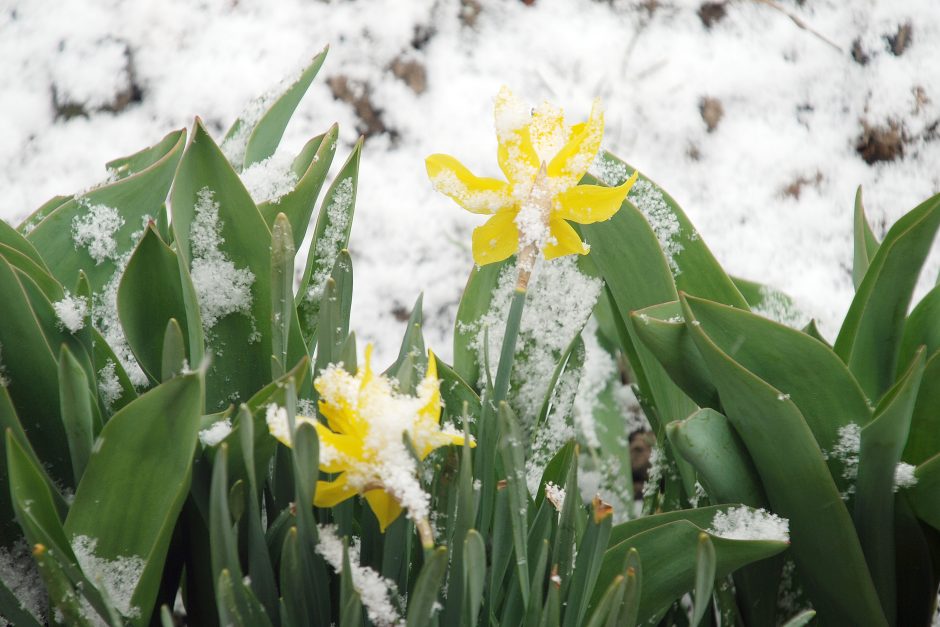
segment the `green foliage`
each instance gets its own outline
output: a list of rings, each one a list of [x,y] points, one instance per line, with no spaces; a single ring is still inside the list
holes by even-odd
[[[610,221],[579,226],[592,251],[576,264],[578,275],[602,283],[590,327],[580,323],[552,349],[537,399],[522,398],[515,376],[535,359],[525,341],[534,295],[519,287],[504,297],[505,332],[492,338],[480,321],[496,310],[503,273],[517,271],[512,261],[473,269],[457,311],[453,366],[426,352],[419,294],[395,360],[384,369],[402,394],[414,394],[431,364],[439,374],[444,422],[463,430],[466,443],[422,453],[409,432],[401,435],[415,457],[432,521],[403,514],[383,531],[366,498],[353,497],[328,508],[313,505],[332,475],[321,469],[336,451],[301,414],[325,424],[313,381],[336,364],[357,372],[357,344],[349,327],[354,267],[349,250],[362,143],[338,148],[349,152],[315,209],[339,144],[336,125],[309,141],[289,164],[294,187],[278,199],[254,200],[241,175],[275,154],[287,123],[324,61],[325,50],[281,90],[252,104],[218,144],[199,120],[134,155],[110,162],[110,180],[85,193],[50,200],[17,229],[0,223],[0,343],[2,347],[0,503],[0,555],[43,584],[28,587],[0,572],[0,615],[17,625],[271,625],[524,625],[530,627],[808,624],[929,625],[940,584],[940,398],[940,289],[934,289],[909,312],[914,284],[940,222],[940,195],[928,200],[901,219],[878,243],[866,221],[859,190],[854,211],[856,298],[832,347],[813,325],[798,330],[759,315],[770,302],[793,303],[762,285],[727,276],[676,201],[647,178]],[[657,476],[648,484],[642,512],[633,511],[626,423],[613,391],[629,376],[657,440]],[[573,419],[572,390],[587,380],[588,347],[596,345],[625,366],[595,388],[594,439]],[[607,152],[599,160],[603,184],[620,184],[634,169]],[[268,414],[286,415],[289,447],[271,437]],[[596,477],[615,482],[597,488],[629,497],[616,509],[594,493]],[[543,460],[533,450],[548,429],[563,433]],[[788,537],[765,509],[788,519]]]

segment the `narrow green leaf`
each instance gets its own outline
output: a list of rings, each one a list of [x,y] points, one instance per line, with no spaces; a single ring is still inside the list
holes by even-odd
[[[553,574],[548,585],[548,592],[539,627],[559,627],[561,623],[560,581],[558,581],[557,574]]]
[[[471,272],[459,303],[454,327],[454,368],[458,375],[476,390],[481,377],[481,365],[478,358],[477,337],[480,331],[480,320],[488,313],[501,271],[512,261],[505,261],[481,266],[475,266]]]
[[[640,557],[638,551],[631,547],[626,556],[626,565],[624,573],[625,581],[625,586],[622,604],[619,609],[616,623],[608,622],[608,627],[613,627],[617,625],[621,627],[636,627],[642,591],[642,570]]]
[[[940,452],[933,457],[917,467],[914,473],[918,483],[907,491],[910,503],[917,517],[940,532],[940,499],[936,498],[940,490]]]
[[[578,551],[573,572],[568,582],[562,582],[562,596],[566,604],[564,615],[564,627],[576,627],[582,624],[589,608],[589,601],[606,587],[615,576],[599,578],[612,527],[612,508],[595,496],[592,506],[592,510],[587,527],[578,546]],[[595,586],[600,581],[600,587]]]
[[[717,566],[717,559],[714,546],[708,534],[703,532],[699,534],[699,539],[696,554],[696,569],[694,595],[694,602],[691,623],[692,627],[698,627],[711,605],[711,599]]]
[[[68,442],[74,477],[80,481],[91,455],[94,436],[94,428],[92,408],[92,401],[84,371],[67,346],[63,344],[60,351],[59,362],[60,408]]]
[[[164,335],[161,356],[161,380],[166,381],[180,374],[187,364],[186,355],[185,341],[182,329],[179,323],[175,318],[171,318],[167,323]]]
[[[352,577],[352,569],[349,555],[348,542],[344,538],[343,549],[343,566],[341,575],[340,594],[340,627],[361,627],[362,615],[362,604],[358,593],[354,587]]]
[[[237,627],[271,627],[271,623],[268,619],[261,605],[251,592],[241,580],[233,579],[232,574],[226,569],[222,569],[217,586],[217,597],[219,604],[219,618],[222,625]]]
[[[920,350],[908,369],[880,403],[871,422],[862,428],[858,465],[855,506],[855,526],[886,616],[893,622],[896,611],[896,592],[894,534],[894,493],[895,473],[908,437],[913,409],[924,370],[924,351]]]
[[[480,608],[483,597],[486,572],[486,558],[485,545],[482,537],[476,530],[470,529],[466,535],[463,548],[464,562],[463,580],[465,584],[464,597],[464,619],[468,625],[477,625]]]
[[[0,581],[0,616],[2,616],[12,625],[26,627],[41,627],[39,622],[21,600],[14,595],[3,581]],[[45,608],[40,608],[43,613]]]
[[[430,552],[424,565],[420,572],[408,601],[407,623],[408,627],[424,627],[434,624],[434,617],[438,596],[446,571],[448,559],[448,552],[446,547],[440,547]]]
[[[527,520],[529,503],[525,477],[524,436],[507,402],[502,402],[499,408],[501,434],[499,446],[502,463],[506,475],[509,509],[517,574],[524,607],[528,606],[529,580],[526,534],[528,524]]]
[[[547,538],[543,538],[537,547],[530,547],[529,555],[537,555],[530,574],[531,586],[528,597],[528,605],[525,611],[525,619],[524,626],[529,627],[537,627],[540,621],[543,607],[543,591],[546,578],[546,570],[550,544]]]
[[[57,562],[49,553],[48,549],[40,544],[34,547],[33,555],[52,604],[69,625],[80,627],[91,627],[92,623],[90,617],[86,616],[79,603],[80,598]]]
[[[605,627],[611,614],[615,614],[619,609],[624,592],[625,586],[625,579],[623,575],[617,575],[607,588],[591,615],[587,623],[587,627]]]
[[[853,229],[854,233],[854,253],[852,273],[854,287],[858,289],[879,247],[879,243],[870,226],[865,214],[862,198],[862,189],[861,184],[857,190],[854,203]]]
[[[175,624],[172,613],[167,605],[162,605],[160,611],[161,627],[175,627]]]
[[[789,619],[782,627],[802,627],[810,622],[816,615],[815,610],[806,610]]]
[[[922,203],[904,216],[893,225],[878,248],[860,285],[834,345],[834,350],[856,376],[868,396],[877,400],[895,380],[901,338],[907,312],[919,274],[940,223],[940,194]]]
[[[295,251],[291,226],[285,214],[279,213],[276,217],[272,226],[271,261],[271,292],[272,302],[271,333],[272,353],[276,367],[272,373],[273,379],[282,376],[288,364],[288,345],[294,309],[293,288]]]

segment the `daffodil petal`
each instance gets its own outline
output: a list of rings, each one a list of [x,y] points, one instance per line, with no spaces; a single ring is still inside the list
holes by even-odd
[[[356,490],[349,486],[345,472],[332,481],[318,481],[314,501],[315,507],[327,508],[331,508],[356,494]]]
[[[340,472],[346,469],[351,461],[359,460],[363,456],[362,445],[362,440],[353,436],[336,433],[321,423],[314,423],[321,447],[319,465],[320,470],[330,473]]]
[[[426,158],[426,169],[434,189],[450,197],[462,207],[471,212],[481,214],[492,214],[511,205],[513,201],[509,185],[503,181],[492,178],[482,178],[474,175],[454,157],[442,154],[434,154]]]
[[[552,237],[555,241],[547,244],[544,249],[544,257],[548,260],[571,254],[587,254],[590,248],[583,243],[575,230],[563,219],[553,217],[549,223],[550,232]]]
[[[384,491],[376,488],[365,493],[364,496],[373,512],[378,520],[381,532],[384,533],[387,527],[398,518],[402,511],[402,508],[397,501]]]
[[[514,220],[517,212],[513,211],[504,211],[493,216],[482,225],[474,229],[472,237],[473,260],[479,265],[484,265],[504,260],[516,252],[519,244],[519,232]]]
[[[505,85],[496,97],[494,116],[498,145],[498,162],[509,182],[515,187],[530,187],[535,178],[541,162],[531,140],[530,131],[531,115],[528,109]]]
[[[417,394],[420,399],[427,399],[417,412],[420,418],[424,418],[432,421],[436,424],[439,423],[441,410],[440,384],[437,373],[436,358],[433,351],[428,350],[428,365],[425,376],[417,389]]]
[[[547,173],[550,178],[560,180],[564,187],[573,186],[580,180],[590,167],[600,147],[604,128],[604,116],[599,100],[595,100],[589,119],[586,123],[573,126],[569,141],[565,145],[554,157],[548,165]]]
[[[533,111],[530,127],[530,138],[540,161],[549,161],[561,148],[567,141],[563,109],[548,102],[544,102]]]
[[[287,447],[292,447],[292,436],[287,418],[286,412],[279,411],[270,417],[267,422],[270,434]],[[319,423],[315,420],[305,416],[295,416],[295,423],[298,425],[305,422],[313,425],[316,427]]]
[[[608,187],[593,185],[579,185],[568,189],[556,196],[553,202],[553,216],[581,224],[590,224],[596,222],[608,220],[619,210],[630,189],[637,178],[637,172],[623,184],[616,187]]]

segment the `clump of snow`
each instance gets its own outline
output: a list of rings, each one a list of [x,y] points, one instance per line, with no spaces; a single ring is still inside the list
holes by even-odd
[[[594,418],[594,410],[599,401],[599,397],[617,374],[617,366],[612,357],[600,344],[597,337],[597,321],[591,317],[581,334],[585,348],[585,359],[581,378],[574,401],[573,410],[574,423],[583,442],[592,449],[600,448],[600,442]]]
[[[754,509],[742,506],[716,513],[708,532],[719,537],[737,540],[769,540],[785,542],[789,542],[789,521],[762,509]]]
[[[838,429],[838,439],[829,455],[833,458],[842,463],[842,476],[850,483],[842,495],[842,499],[847,499],[849,495],[854,494],[856,488],[854,483],[857,478],[861,440],[861,427],[855,423],[848,423]]]
[[[660,446],[656,445],[651,449],[646,481],[643,486],[642,494],[644,499],[652,498],[659,493],[661,483],[665,477],[668,470],[667,462]]]
[[[320,298],[327,280],[330,275],[347,233],[350,223],[351,209],[355,194],[352,177],[347,177],[338,184],[326,210],[327,225],[322,234],[315,242],[315,258],[317,262],[306,293],[306,297],[309,302]]]
[[[136,555],[119,556],[114,559],[100,558],[95,552],[99,540],[82,534],[72,537],[71,545],[80,566],[87,577],[107,594],[116,609],[125,617],[134,618],[140,616],[140,609],[132,604],[132,598],[146,564],[144,559]]]
[[[699,504],[702,499],[707,499],[708,495],[703,485],[697,480],[694,485],[694,490],[693,494],[689,498],[689,502],[692,507],[695,508],[699,507]]]
[[[108,259],[116,260],[118,256],[118,246],[115,238],[118,230],[124,225],[124,220],[115,208],[101,204],[91,205],[87,199],[81,198],[77,203],[86,211],[75,216],[72,221],[72,239],[76,248],[84,247],[98,265]]]
[[[192,256],[191,273],[193,284],[197,294],[203,327],[207,335],[220,319],[233,313],[239,313],[251,318],[251,307],[252,301],[251,288],[256,276],[247,268],[237,268],[220,247],[224,241],[221,235],[222,224],[219,215],[219,204],[215,201],[213,192],[205,186],[198,192],[194,218],[190,230],[190,241]]]
[[[53,307],[57,317],[59,328],[66,328],[69,332],[74,334],[84,328],[85,318],[89,311],[89,306],[88,299],[82,296],[73,296],[67,290],[63,299],[53,303]]]
[[[41,624],[45,622],[48,599],[46,591],[36,563],[25,540],[21,539],[9,547],[0,548],[0,579],[6,587],[18,600],[22,609],[30,613]]]
[[[370,621],[380,627],[404,626],[404,621],[390,599],[397,597],[397,587],[394,582],[383,577],[373,569],[360,565],[360,551],[357,543],[348,546],[352,583],[360,598]],[[343,544],[334,525],[318,525],[319,538],[316,550],[330,565],[337,574],[341,574],[343,570]]]
[[[545,496],[557,511],[561,512],[565,500],[566,490],[552,482],[548,482],[545,486]]]
[[[592,175],[605,185],[613,187],[621,185],[629,178],[630,173],[624,164],[614,160],[605,158],[605,151],[601,149],[598,153],[592,165],[589,170]]]
[[[123,394],[123,388],[117,376],[115,362],[109,359],[105,364],[98,372],[98,389],[105,404],[109,410],[113,403],[121,398]]]
[[[276,203],[284,196],[293,191],[298,181],[298,177],[292,168],[292,160],[286,153],[280,152],[264,160],[253,164],[244,170],[240,175],[243,183],[257,205],[265,202]]]
[[[239,125],[231,136],[224,140],[220,148],[233,167],[237,170],[242,168],[244,163],[248,141],[256,125],[276,98],[276,92],[270,91],[263,95],[250,101],[239,116]]]
[[[200,441],[204,446],[209,447],[216,446],[232,433],[232,422],[228,417],[226,419],[217,421],[207,428],[199,431],[198,436]]]
[[[894,493],[901,489],[912,487],[917,484],[918,480],[915,474],[916,467],[907,463],[901,462],[895,467],[894,484]]]
[[[675,258],[684,249],[680,240],[681,234],[681,226],[677,217],[670,209],[663,197],[662,193],[649,181],[639,178],[631,188],[628,198],[646,218],[656,237],[673,274],[678,275],[681,271]]]
[[[560,447],[577,436],[570,415],[581,375],[581,368],[572,367],[570,362],[558,380],[552,395],[551,404],[544,422],[538,426],[528,425],[530,431],[534,431],[528,444],[525,467],[526,483],[530,493],[534,495],[537,491],[546,467]]]

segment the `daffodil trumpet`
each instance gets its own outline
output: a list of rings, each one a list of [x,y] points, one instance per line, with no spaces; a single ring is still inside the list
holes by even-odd
[[[428,522],[430,498],[417,480],[417,463],[442,446],[464,443],[464,435],[452,427],[440,425],[442,404],[435,356],[430,351],[426,373],[413,395],[402,393],[389,378],[372,370],[371,363],[372,346],[365,349],[364,365],[353,376],[339,364],[331,364],[313,381],[319,396],[318,409],[325,423],[315,417],[296,416],[296,424],[309,423],[315,428],[319,439],[319,470],[331,478],[318,481],[313,505],[327,509],[356,495],[362,495],[375,515],[382,532],[404,512],[415,524],[423,545],[426,549],[434,546],[432,530]],[[292,446],[292,435],[286,411],[273,405],[268,411],[267,420],[270,433],[288,447]],[[407,434],[412,450],[403,442]]]

